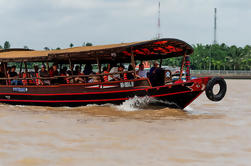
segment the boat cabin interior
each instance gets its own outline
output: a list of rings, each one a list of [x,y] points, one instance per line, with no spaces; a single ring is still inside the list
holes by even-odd
[[[193,48],[185,42],[177,39],[165,38],[162,39],[138,42],[96,46],[75,47],[66,49],[38,51],[26,49],[14,49],[0,50],[0,86],[11,86],[15,87],[32,86],[58,86],[83,85],[87,88],[131,87],[136,87],[159,86],[170,83],[173,83],[171,71],[162,69],[162,60],[168,58],[179,57],[183,57],[180,69],[180,76],[178,81],[181,81],[184,69],[184,66],[189,66],[189,55],[193,52]],[[150,70],[146,70],[142,62],[145,61],[149,61],[153,62],[153,66]],[[139,69],[136,69],[136,63],[139,63]],[[189,77],[189,70],[186,71]]]

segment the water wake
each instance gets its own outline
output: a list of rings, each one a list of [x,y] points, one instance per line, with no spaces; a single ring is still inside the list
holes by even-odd
[[[120,105],[118,106],[116,106],[114,107],[121,111],[137,111],[141,110],[149,104],[153,99],[147,96],[143,97],[139,97],[135,96],[137,97],[131,98],[128,100],[127,100]]]
[[[115,107],[121,111],[134,111],[147,110],[151,109],[152,110],[157,110],[165,108],[169,106],[178,106],[174,103],[168,102],[166,101],[158,100],[154,98],[148,96],[142,97],[134,96],[136,97],[131,98],[128,100],[127,100],[120,105]]]

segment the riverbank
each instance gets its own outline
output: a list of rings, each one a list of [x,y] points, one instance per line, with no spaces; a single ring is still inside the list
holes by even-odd
[[[251,71],[247,71],[235,70],[236,71],[230,70],[210,70],[212,71],[206,70],[191,70],[191,75],[197,77],[215,76],[220,76],[225,78],[226,79],[251,79]]]

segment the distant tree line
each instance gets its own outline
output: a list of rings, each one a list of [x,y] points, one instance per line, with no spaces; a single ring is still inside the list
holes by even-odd
[[[55,49],[51,48],[51,49],[48,47],[44,47],[44,50],[59,50],[62,48],[58,47]],[[84,46],[93,46],[93,44],[89,42],[85,42],[81,45]],[[72,43],[71,42],[69,46],[70,48],[74,47],[74,44]]]
[[[9,41],[5,41],[3,47],[0,45],[0,49],[7,49],[11,48],[10,42]]]
[[[0,49],[10,49],[11,47],[11,45],[9,41],[5,41],[3,46],[0,45]],[[62,48],[58,47],[54,49],[55,48],[44,47],[44,50],[59,50]],[[81,45],[84,46],[93,46],[93,44],[89,42],[85,42]],[[70,48],[74,47],[74,45],[75,44],[71,43],[69,45]],[[22,47],[25,49],[29,49],[29,47],[27,46]]]
[[[249,45],[244,46],[246,47],[238,47],[234,45],[230,46],[227,46],[227,45],[223,43],[223,44],[204,45],[200,44],[192,45],[194,49],[194,53],[190,56],[191,64],[191,69],[196,70],[247,70],[251,70],[251,46]],[[179,67],[181,62],[182,57],[177,57],[179,58],[171,58],[163,60],[163,65],[166,65],[175,67]],[[0,44],[0,49],[7,49],[11,48],[10,41],[5,41],[3,47]],[[62,48],[58,47],[54,49],[48,47],[44,47],[44,50],[59,50]],[[93,44],[89,42],[85,42],[81,45],[84,46],[92,46]],[[70,43],[69,47],[74,47],[74,43]],[[28,49],[28,46],[24,46],[24,48]]]
[[[246,47],[238,47],[234,45],[232,46],[227,46],[227,45],[223,43],[224,44],[203,45],[201,44],[193,45],[194,51],[192,55],[190,57],[191,65],[191,69],[196,70],[247,70],[251,70],[251,46],[249,45],[244,46]],[[181,58],[171,58],[163,60],[164,64],[165,65],[174,66],[172,67],[180,66],[181,60]]]

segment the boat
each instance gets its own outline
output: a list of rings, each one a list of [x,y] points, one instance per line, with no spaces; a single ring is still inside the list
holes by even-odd
[[[164,38],[160,39],[137,42],[94,46],[76,47],[58,50],[48,50],[40,51],[24,49],[9,49],[0,51],[1,68],[5,76],[0,78],[1,82],[0,89],[0,102],[8,104],[19,105],[54,106],[82,106],[90,104],[120,104],[134,97],[147,97],[162,101],[161,103],[168,107],[183,109],[196,99],[201,94],[205,91],[208,98],[213,101],[220,101],[225,95],[227,87],[224,79],[220,77],[204,77],[191,79],[190,72],[190,66],[189,57],[193,52],[193,48],[187,43],[181,40],[172,38]],[[37,75],[34,77],[28,76],[29,73],[28,64],[46,64],[49,71],[49,64],[56,63],[62,66],[71,66],[74,64],[96,64],[98,72],[93,75],[79,75],[44,77]],[[156,61],[160,62],[158,79],[158,83],[154,82],[149,78],[140,78],[136,76],[136,62],[141,62],[144,61]],[[179,73],[186,73],[185,80],[183,74],[180,74],[179,80],[172,80],[172,71],[162,70],[161,66],[163,60],[168,58],[181,58],[181,65]],[[76,82],[57,84],[38,84],[31,81],[33,80],[40,81],[45,79],[50,80],[62,78],[69,78],[73,79],[78,77],[87,78],[99,77],[98,81],[94,82],[86,82],[82,83]],[[102,73],[101,67],[111,63],[126,63],[132,65],[133,70],[114,73]],[[21,76],[13,78],[8,76],[8,65],[14,63],[19,65],[20,73],[26,74],[26,77]],[[116,74],[126,74],[131,73],[135,77],[132,79],[124,79],[113,81],[109,81],[102,79],[105,76],[110,76]],[[19,85],[11,85],[10,80],[16,79],[27,83]],[[215,85],[220,85],[220,90],[216,95],[214,92]],[[166,72],[171,72],[168,78]],[[73,74],[73,69],[70,70]]]

